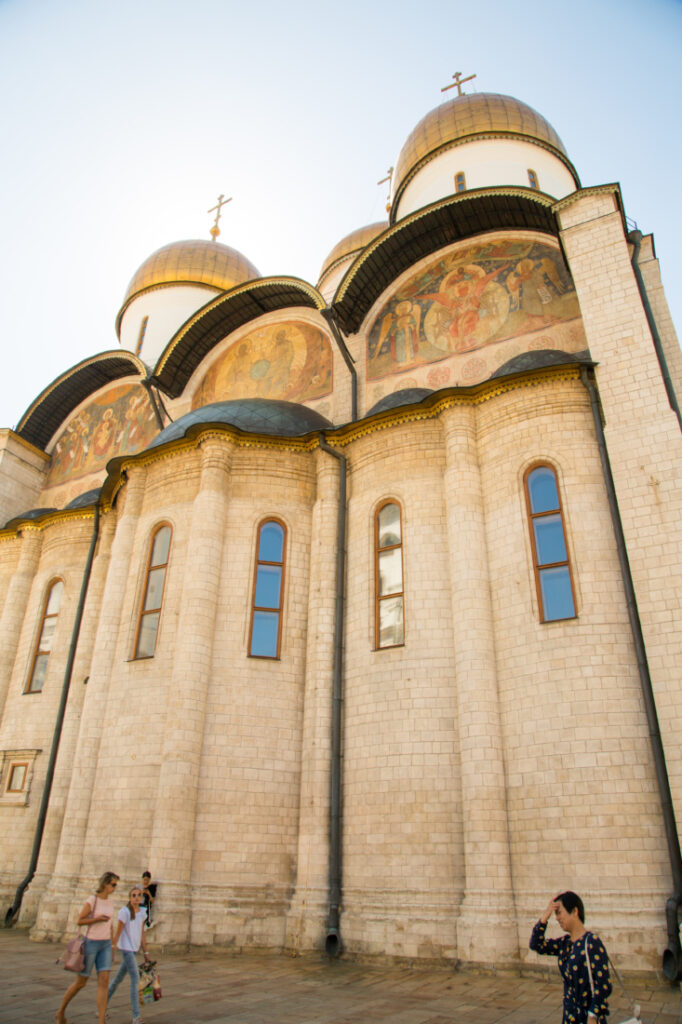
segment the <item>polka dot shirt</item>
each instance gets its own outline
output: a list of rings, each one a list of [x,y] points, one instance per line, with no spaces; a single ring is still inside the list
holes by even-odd
[[[609,1013],[607,1001],[612,989],[609,976],[608,959],[603,943],[596,935],[588,931],[574,943],[567,934],[559,939],[545,939],[546,924],[539,921],[534,926],[529,945],[531,949],[540,954],[557,957],[559,969],[564,981],[563,1024],[595,1024],[594,1016],[599,1021],[606,1021]],[[591,989],[586,957],[589,956],[594,993]],[[587,1017],[590,1012],[594,1017]]]

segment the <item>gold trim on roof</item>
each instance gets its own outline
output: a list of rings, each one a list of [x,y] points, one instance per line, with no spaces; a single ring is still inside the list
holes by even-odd
[[[441,413],[456,406],[478,406],[503,394],[526,388],[536,388],[546,383],[580,380],[581,363],[559,365],[488,380],[468,387],[449,388],[438,392],[418,404],[382,411],[363,420],[340,427],[312,431],[301,439],[247,433],[229,424],[197,424],[189,428],[193,436],[180,438],[136,454],[117,457],[108,464],[108,472],[98,501],[103,514],[110,509],[118,492],[125,483],[127,470],[170,459],[181,453],[197,449],[206,438],[228,438],[239,448],[252,448],[287,451],[300,453],[311,452],[318,448],[320,433],[333,446],[344,448],[360,438],[397,426],[438,418]],[[38,520],[19,520],[15,527],[0,530],[0,541],[16,538],[21,531],[41,531],[52,524],[71,519],[90,519],[94,516],[93,506],[75,510],[66,509],[47,513]]]
[[[397,160],[392,182],[392,205],[394,209],[407,183],[424,163],[438,152],[475,137],[520,137],[549,149],[566,165],[579,183],[563,143],[553,127],[541,114],[515,98],[499,94],[477,93],[457,97],[440,105],[426,115],[413,129],[403,146]]]
[[[331,251],[323,263],[318,280],[318,288],[326,276],[341,262],[349,256],[361,250],[389,227],[388,221],[382,221],[373,223],[357,229],[341,239]]]
[[[0,542],[17,538],[20,533],[41,532],[51,526],[67,520],[90,520],[94,518],[94,501],[92,508],[78,509],[71,510],[65,509],[46,513],[37,520],[22,519],[20,515],[13,518],[17,520],[16,525],[9,528],[0,529]]]
[[[23,415],[15,430],[21,430],[33,413],[58,386],[68,379],[87,367],[95,365],[99,362],[109,359],[126,360],[132,363],[130,376],[134,376],[134,368],[136,368],[139,376],[143,378],[147,378],[147,368],[139,357],[124,349],[109,350],[83,360],[66,371],[59,376],[39,394]],[[93,393],[111,384],[124,381],[126,376],[113,378],[93,389]]]
[[[189,318],[169,341],[154,370],[155,377],[161,373],[172,354],[174,349],[182,340],[191,328],[195,326],[202,318],[222,304],[230,301],[235,297],[247,292],[274,285],[294,286],[312,299],[315,304],[315,309],[320,310],[326,308],[326,302],[316,288],[301,279],[292,277],[268,277],[249,282],[233,289],[227,294],[216,296],[213,300],[208,302]],[[260,316],[272,311],[263,311]]]
[[[552,208],[555,202],[554,198],[529,187],[515,186],[501,186],[473,189],[448,196],[416,211],[401,219],[365,247],[348,269],[333,299],[335,305],[341,303],[353,279],[358,271],[376,250],[381,245],[389,238],[440,208],[470,201],[472,198],[489,195],[504,196],[522,196],[548,208]],[[518,231],[538,229],[517,228],[507,229],[493,226],[489,232],[503,230]],[[446,242],[443,248],[465,241],[464,237],[452,242]]]
[[[248,259],[235,249],[218,242],[200,239],[174,242],[159,249],[144,261],[134,275],[129,284],[116,320],[116,330],[120,335],[120,324],[125,311],[134,298],[143,292],[162,286],[177,284],[199,285],[214,288],[220,291],[227,291],[247,281],[260,278],[260,272]]]

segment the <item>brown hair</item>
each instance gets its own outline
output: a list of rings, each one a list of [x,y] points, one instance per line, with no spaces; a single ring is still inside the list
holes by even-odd
[[[110,884],[114,880],[118,881],[120,876],[113,872],[109,871],[103,874],[100,878],[98,884],[97,891],[96,889],[97,894],[101,893],[104,887]]]
[[[129,897],[127,905],[127,910],[128,908],[130,914],[131,920],[134,920],[136,915],[136,911],[131,899],[133,892],[137,891],[142,894],[142,888],[138,885],[134,885],[129,891],[128,895]]]

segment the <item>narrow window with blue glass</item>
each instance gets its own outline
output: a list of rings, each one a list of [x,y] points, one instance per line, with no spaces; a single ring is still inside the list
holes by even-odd
[[[572,576],[566,541],[559,489],[555,471],[550,465],[538,465],[528,471],[525,478],[525,485],[537,590],[541,622],[555,621],[575,617],[575,600]]]
[[[268,520],[260,524],[258,535],[258,546],[254,578],[249,655],[255,657],[276,659],[280,658],[283,591],[285,563],[286,533],[285,527],[278,520]]]

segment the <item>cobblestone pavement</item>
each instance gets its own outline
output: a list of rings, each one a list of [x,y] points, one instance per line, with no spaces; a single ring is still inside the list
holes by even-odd
[[[458,1024],[561,1024],[561,982],[554,967],[537,974],[519,976],[518,972],[498,973],[435,967],[383,965],[342,959],[332,962],[316,957],[291,958],[285,955],[233,954],[195,950],[188,953],[156,953],[164,997],[158,1003],[143,1007],[146,1024],[222,1024]],[[0,1024],[51,1024],[62,994],[73,977],[54,964],[63,947],[30,941],[26,932],[0,930]],[[682,1024],[682,999],[679,987],[672,987],[662,980],[627,980],[641,1006],[644,1024]],[[96,1021],[94,977],[67,1010],[68,1024],[92,1024]],[[107,1010],[110,1024],[130,1023],[129,991],[123,982]],[[612,997],[610,1024],[618,1024],[630,1015],[623,995]]]

